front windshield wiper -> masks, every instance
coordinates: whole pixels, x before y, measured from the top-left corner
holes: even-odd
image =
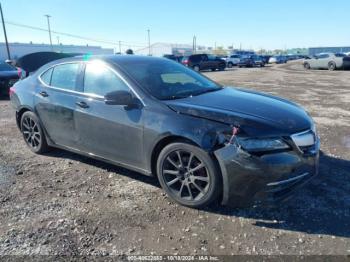
[[[195,96],[197,96],[205,93],[214,92],[222,89],[222,87],[219,87],[215,88],[211,88],[203,90],[200,90],[196,92],[190,92],[182,93],[167,97],[166,97],[161,100],[173,100],[185,98]]]
[[[202,90],[192,93],[191,96],[196,96],[206,93],[213,92],[223,89],[221,88],[212,88],[208,89]]]

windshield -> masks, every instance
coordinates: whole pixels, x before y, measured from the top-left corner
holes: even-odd
[[[0,71],[15,71],[18,70],[14,67],[6,63],[0,63]]]
[[[161,100],[166,100],[183,98],[202,94],[208,92],[216,91],[222,88],[221,86],[188,68],[178,63],[169,60],[161,59],[144,59],[146,60],[124,62],[123,67],[129,75],[133,78],[154,97]]]

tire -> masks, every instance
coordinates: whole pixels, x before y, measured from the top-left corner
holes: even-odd
[[[193,70],[197,72],[201,71],[200,70],[200,67],[198,65],[194,65],[196,66],[193,66]]]
[[[328,70],[333,71],[336,69],[336,64],[332,61],[328,63]]]
[[[212,73],[213,72],[216,71],[216,68],[211,68]]]
[[[24,139],[29,148],[35,153],[40,154],[48,151],[49,149],[46,138],[39,120],[36,115],[32,112],[31,111],[27,111],[22,115],[20,123],[20,129]]]
[[[311,69],[310,64],[306,62],[305,64],[304,62],[304,68],[308,70]]]
[[[225,65],[221,66],[217,69],[220,71],[224,71],[225,70],[225,66],[223,66]]]
[[[228,68],[232,68],[233,67],[233,63],[231,62],[230,61],[227,65]]]
[[[157,162],[157,176],[162,187],[171,199],[182,205],[194,208],[199,208],[210,205],[212,203],[217,200],[219,195],[222,190],[221,180],[222,181],[220,172],[216,164],[209,154],[200,148],[191,144],[178,142],[167,145],[160,153]]]

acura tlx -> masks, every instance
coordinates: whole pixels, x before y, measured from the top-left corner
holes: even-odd
[[[290,101],[262,93],[230,87],[224,87],[187,67],[168,59],[128,55],[120,56],[75,57],[58,60],[45,65],[27,78],[16,83],[10,90],[11,100],[15,108],[17,124],[27,145],[34,153],[43,153],[53,147],[59,148],[125,167],[144,174],[157,177],[162,187],[170,198],[183,205],[199,208],[220,200],[223,205],[243,206],[259,203],[277,203],[292,196],[292,192],[299,188],[317,174],[320,143],[314,122],[305,110]]]

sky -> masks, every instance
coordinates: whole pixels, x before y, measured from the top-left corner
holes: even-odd
[[[86,44],[117,48],[118,41],[122,41],[123,49],[130,47],[137,49],[147,45],[147,29],[150,29],[151,43],[161,42],[179,44],[192,44],[193,35],[197,36],[197,45],[213,46],[232,46],[236,48],[251,49],[276,49],[299,48],[315,46],[350,46],[350,0],[334,0],[330,1],[314,0],[249,0],[241,1],[229,0],[102,0],[0,0],[6,22],[17,23],[47,29],[47,22],[45,14],[51,15],[51,30],[112,42],[112,44],[99,43],[70,37],[62,35],[52,34],[53,43],[74,44]],[[18,42],[49,43],[49,36],[47,32],[30,29],[6,24],[9,42]],[[4,42],[3,32],[0,28],[0,42]]]

